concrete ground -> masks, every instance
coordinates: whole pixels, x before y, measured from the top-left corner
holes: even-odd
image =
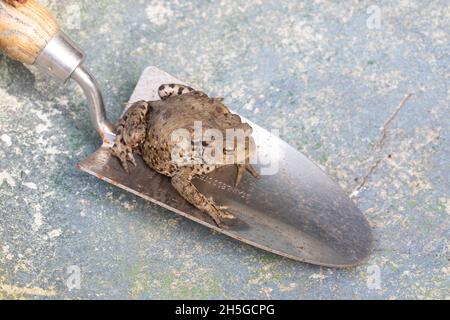
[[[232,240],[77,170],[74,165],[99,147],[100,141],[90,124],[83,94],[73,83],[63,86],[48,80],[36,71],[0,55],[0,298],[93,298],[202,298],[361,299],[450,298],[450,181],[449,177],[450,63],[450,7],[448,1],[267,1],[263,0],[181,1],[60,1],[46,1],[59,19],[63,27],[88,53],[88,64],[101,83],[111,119],[117,119],[143,68],[154,65],[213,95],[222,95],[229,106],[267,129],[279,128],[282,138],[310,157],[349,193],[371,223],[376,241],[374,252],[365,264],[350,270],[327,269],[284,259]]]

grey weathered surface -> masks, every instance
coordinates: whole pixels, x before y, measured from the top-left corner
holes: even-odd
[[[0,55],[0,297],[9,298],[320,298],[448,298],[450,283],[449,113],[450,15],[448,1],[422,1],[381,3],[381,28],[369,29],[367,25],[369,1],[328,2],[232,1],[217,2],[182,1],[121,1],[81,1],[69,6],[69,1],[46,1],[59,17],[64,28],[89,54],[88,63],[102,84],[111,118],[117,118],[144,68],[151,63],[211,94],[224,96],[230,107],[264,127],[280,129],[281,137],[314,160],[350,194],[372,224],[376,241],[374,253],[366,264],[352,270],[324,269],[279,258],[227,238],[76,170],[74,165],[97,148],[100,142],[90,124],[83,95],[73,84],[63,87]],[[81,288],[68,291],[66,269],[73,265],[81,267]],[[381,149],[376,148],[383,136],[383,127],[407,92],[413,94],[387,126]],[[379,268],[381,276],[380,289],[366,286],[374,269]],[[377,165],[359,192],[354,193],[373,164]]]

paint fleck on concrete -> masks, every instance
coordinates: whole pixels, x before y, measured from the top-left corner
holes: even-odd
[[[213,95],[221,95],[232,109],[268,129],[278,128],[282,138],[313,159],[349,193],[371,223],[376,241],[375,250],[366,264],[351,270],[326,269],[290,261],[236,242],[78,171],[74,165],[99,147],[100,140],[91,126],[82,92],[72,83],[61,87],[36,71],[0,55],[0,298],[52,299],[57,298],[257,298],[318,299],[325,298],[414,299],[449,298],[450,278],[450,240],[449,118],[450,12],[446,1],[405,1],[380,4],[380,28],[367,28],[369,1],[199,1],[116,1],[80,1],[70,11],[64,1],[48,0],[47,4],[54,10],[64,28],[88,53],[87,63],[100,81],[111,118],[117,119],[141,72],[147,65],[154,65]],[[407,93],[413,94],[389,124],[382,148],[378,148],[384,125]],[[72,265],[80,269],[80,288],[69,289],[68,282]],[[367,181],[358,189],[367,174]]]

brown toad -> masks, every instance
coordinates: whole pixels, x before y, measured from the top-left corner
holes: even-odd
[[[213,200],[201,194],[191,181],[194,177],[209,173],[216,169],[225,165],[235,164],[237,167],[236,186],[240,181],[246,169],[256,178],[260,176],[250,163],[254,148],[254,142],[251,136],[252,128],[246,123],[242,123],[241,118],[231,112],[222,102],[222,98],[210,98],[204,93],[182,85],[174,84],[161,85],[159,91],[160,101],[140,101],[133,104],[126,112],[117,125],[115,143],[111,149],[113,155],[119,158],[124,169],[128,172],[128,162],[135,164],[133,152],[141,155],[146,164],[154,170],[171,178],[171,183],[183,198],[202,211],[210,215],[216,224],[221,228],[223,219],[231,219],[235,217],[223,207],[216,204]]]

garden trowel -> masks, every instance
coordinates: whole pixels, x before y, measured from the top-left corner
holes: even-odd
[[[100,90],[95,80],[83,65],[84,54],[60,29],[49,11],[35,0],[9,1],[0,1],[0,47],[11,57],[28,64],[33,64],[63,82],[73,79],[80,85],[87,97],[92,123],[102,139],[102,146],[87,159],[77,165],[80,169],[190,219],[233,238],[267,251],[296,260],[324,266],[339,267],[349,267],[358,264],[369,255],[372,245],[371,229],[366,219],[342,189],[311,161],[281,139],[241,116],[243,122],[248,122],[253,129],[257,162],[255,166],[261,174],[261,178],[257,180],[248,175],[244,176],[239,186],[235,186],[236,166],[226,166],[193,180],[194,184],[200,192],[227,208],[237,218],[225,228],[219,228],[210,217],[197,209],[184,200],[171,185],[169,178],[150,169],[140,157],[136,157],[136,166],[125,172],[117,159],[111,156],[110,149],[115,137],[115,126],[107,120]],[[141,100],[158,100],[158,88],[163,84],[183,82],[155,67],[149,67],[142,73],[129,103]]]

